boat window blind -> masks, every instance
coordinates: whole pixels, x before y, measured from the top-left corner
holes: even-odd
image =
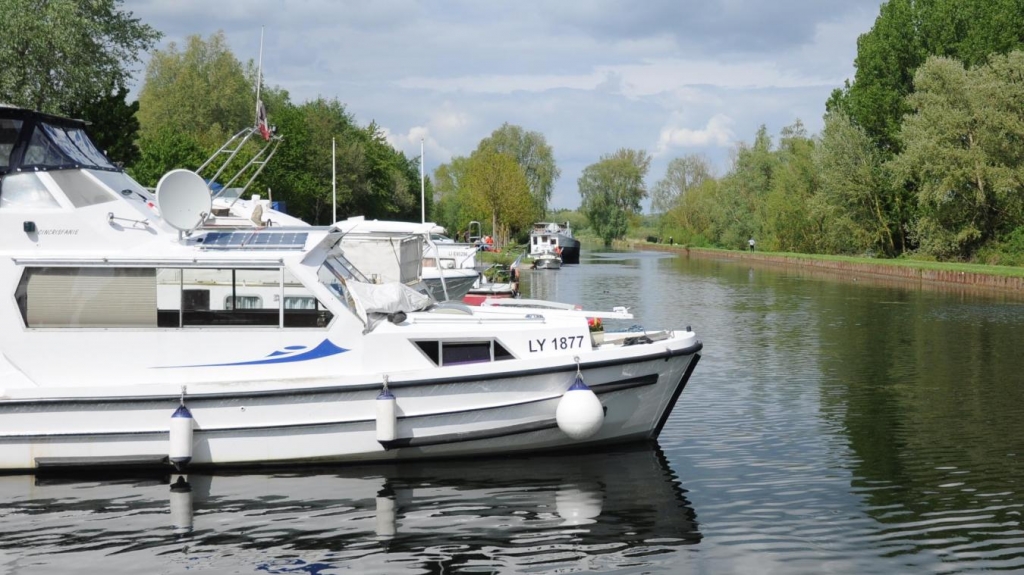
[[[157,327],[157,314],[155,270],[130,268],[43,268],[26,268],[18,288],[17,297],[24,321],[28,327],[41,328],[77,327],[88,328]]]

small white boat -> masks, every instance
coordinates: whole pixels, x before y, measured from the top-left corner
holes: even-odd
[[[347,257],[360,251],[343,241],[363,224],[346,220],[327,227],[258,225],[252,221],[211,227],[213,201],[207,185],[196,173],[177,169],[163,176],[154,196],[111,162],[90,141],[80,121],[0,105],[0,158],[10,158],[0,166],[0,287],[13,302],[0,308],[0,471],[57,468],[248,466],[415,459],[581,449],[657,437],[698,361],[702,343],[688,327],[650,331],[658,337],[607,334],[601,346],[590,337],[587,320],[594,317],[631,317],[625,312],[439,304],[400,281],[373,282]]]
[[[534,257],[533,264],[532,263],[534,269],[561,269],[563,261],[559,255],[550,251],[546,251]]]

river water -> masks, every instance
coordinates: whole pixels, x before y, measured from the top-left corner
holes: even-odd
[[[190,476],[191,492],[174,492],[165,477],[118,479],[0,476],[0,574],[70,572],[137,573],[217,572],[222,573],[862,573],[1024,571],[1024,337],[1024,298],[938,289],[730,261],[701,260],[646,253],[584,252],[581,265],[523,274],[526,295],[584,304],[589,309],[628,305],[637,319],[618,323],[653,328],[691,325],[705,343],[703,358],[656,445],[639,445],[607,452],[566,456],[300,470],[264,475]]]

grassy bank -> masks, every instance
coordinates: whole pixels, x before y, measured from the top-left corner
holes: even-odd
[[[1017,292],[1024,291],[1024,268],[1019,267],[922,261],[906,259],[882,259],[858,257],[768,252],[754,252],[708,248],[690,248],[679,245],[658,244],[635,240],[621,241],[621,246],[629,249],[659,251],[685,254],[690,257],[748,259],[783,265],[799,265],[844,272],[896,277],[912,280],[969,285],[986,288]]]

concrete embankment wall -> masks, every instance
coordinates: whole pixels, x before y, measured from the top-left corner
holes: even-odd
[[[842,273],[870,275],[884,277],[899,278],[907,281],[927,282],[951,285],[961,285],[993,290],[1024,293],[1024,277],[1011,277],[959,271],[923,269],[897,265],[877,264],[838,260],[821,260],[790,255],[777,255],[753,252],[714,250],[638,242],[623,242],[621,247],[636,250],[671,252],[686,256],[710,259],[726,259],[750,260],[772,264],[814,268]]]

